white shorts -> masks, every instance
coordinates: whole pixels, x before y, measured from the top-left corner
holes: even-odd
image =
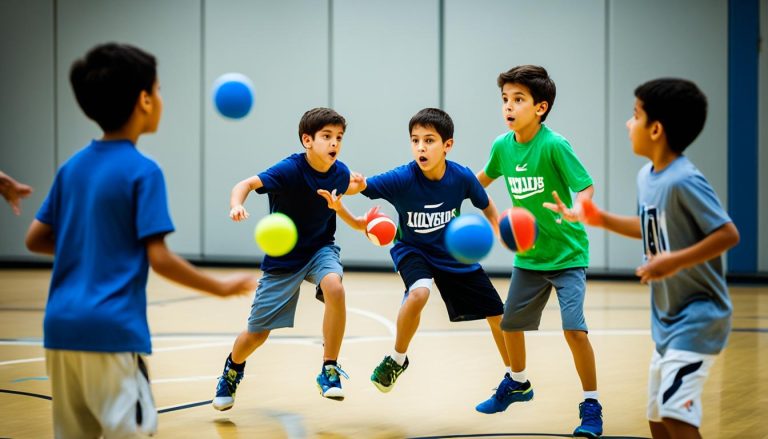
[[[647,418],[653,422],[662,422],[662,418],[669,418],[685,422],[698,428],[701,423],[702,412],[701,397],[705,381],[716,356],[687,351],[668,349],[662,357],[655,349],[650,365],[649,376]]]
[[[119,438],[134,438],[154,434],[157,429],[157,415],[144,360],[140,355],[133,353],[108,353],[46,349],[46,368],[51,383],[52,393],[54,436],[58,438],[88,438],[92,437]]]

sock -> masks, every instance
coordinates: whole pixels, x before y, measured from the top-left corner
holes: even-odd
[[[507,367],[506,370],[506,374],[507,374],[511,377],[513,373],[511,367]]]
[[[404,363],[406,358],[406,353],[400,353],[395,350],[393,350],[391,355],[390,355],[392,359],[398,363],[398,365],[403,366]]]
[[[523,370],[519,372],[512,372],[510,375],[513,380],[518,382],[523,383],[527,381],[527,375],[525,370]]]
[[[238,372],[243,372],[246,362],[240,363],[235,363],[232,359],[231,352],[228,357],[227,361],[231,369],[232,369]]]
[[[597,390],[593,390],[595,391],[584,391],[584,399],[587,400],[591,399],[597,402],[598,398],[599,395]]]
[[[333,366],[337,366],[337,361],[335,360],[324,360],[323,365],[323,367],[330,365]]]

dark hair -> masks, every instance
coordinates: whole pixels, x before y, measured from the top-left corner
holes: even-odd
[[[545,121],[554,104],[556,93],[556,87],[554,82],[549,76],[547,70],[540,66],[530,65],[520,65],[500,74],[497,79],[497,83],[500,89],[508,83],[524,85],[528,88],[536,104],[545,101],[548,103],[547,110],[541,117],[541,122]]]
[[[707,98],[699,88],[692,82],[686,79],[670,78],[660,78],[644,83],[636,88],[634,94],[642,103],[643,109],[647,115],[647,124],[657,121],[663,126],[670,149],[674,152],[680,154],[692,143],[702,130],[707,116]]]
[[[304,133],[314,138],[315,134],[327,125],[339,125],[346,131],[346,119],[334,110],[329,108],[318,107],[310,110],[304,113],[299,123],[299,136],[301,141]]]
[[[136,47],[126,44],[108,43],[94,47],[82,58],[73,63],[70,70],[70,80],[77,102],[86,115],[93,120],[106,132],[114,131],[123,127],[130,117],[142,90],[151,95],[156,78],[156,60],[154,56]]]
[[[454,126],[452,119],[445,111],[435,108],[425,108],[416,113],[410,120],[409,125],[409,136],[412,131],[414,126],[419,126],[433,128],[440,136],[443,142],[453,138]]]

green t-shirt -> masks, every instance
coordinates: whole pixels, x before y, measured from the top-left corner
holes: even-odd
[[[538,234],[535,246],[526,252],[515,254],[515,267],[542,271],[589,266],[589,242],[583,224],[565,221],[557,222],[560,215],[542,206],[542,202],[554,202],[551,192],[556,191],[564,203],[571,208],[573,204],[571,192],[579,192],[593,184],[592,179],[565,138],[542,124],[540,130],[532,140],[523,144],[516,142],[513,131],[501,135],[493,143],[489,160],[485,168],[486,175],[493,179],[503,176],[514,207],[525,207],[536,217]]]

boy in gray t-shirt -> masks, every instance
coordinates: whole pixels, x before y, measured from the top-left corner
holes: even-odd
[[[701,421],[701,397],[703,386],[716,355],[724,348],[731,326],[732,307],[727,288],[722,263],[722,254],[739,242],[738,230],[722,207],[714,191],[700,171],[682,154],[702,130],[706,118],[707,99],[695,84],[687,80],[664,78],[647,82],[636,88],[634,114],[626,123],[634,153],[652,160],[638,172],[638,216],[622,216],[599,210],[591,203],[584,203],[580,212],[568,210],[555,195],[556,204],[547,204],[550,209],[564,213],[564,218],[575,219],[627,236],[643,240],[645,262],[635,271],[642,283],[650,283],[652,295],[652,334],[656,347],[650,366],[648,417],[653,438],[698,438]]]

